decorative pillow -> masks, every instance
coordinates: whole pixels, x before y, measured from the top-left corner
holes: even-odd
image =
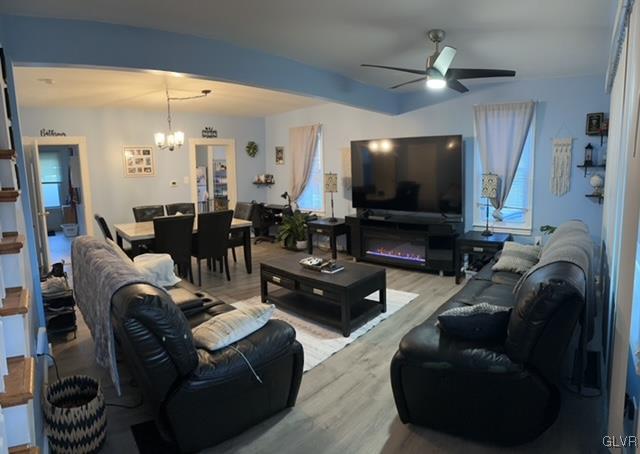
[[[539,260],[540,250],[540,246],[532,245],[526,245],[510,241],[505,242],[499,259],[492,268],[493,271],[509,271],[523,274],[536,264]]]
[[[264,326],[270,319],[274,310],[274,306],[260,303],[254,303],[250,304],[235,304],[236,309],[218,315],[199,325],[192,330],[195,346],[213,351],[223,348],[249,335]]]
[[[146,253],[134,257],[134,266],[139,271],[152,283],[160,287],[170,287],[176,285],[181,279],[175,275],[174,268],[174,262],[169,254],[156,254]]]
[[[447,334],[467,340],[503,340],[506,336],[508,323],[510,318],[511,308],[493,305],[486,303],[480,303],[476,305],[459,307],[450,309],[443,312],[438,316],[438,326]]]

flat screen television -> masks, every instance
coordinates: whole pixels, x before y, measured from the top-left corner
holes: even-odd
[[[461,135],[366,140],[351,141],[352,200],[354,207],[375,210],[388,210],[459,216],[463,214],[464,173],[463,144]]]

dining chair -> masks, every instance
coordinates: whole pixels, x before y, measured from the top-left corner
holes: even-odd
[[[96,213],[94,217],[105,239],[105,240],[109,240],[114,241],[113,237],[106,221],[104,217]],[[126,256],[133,257],[133,252],[130,248],[126,248],[122,247],[121,249],[128,255]]]
[[[94,218],[96,221],[102,233],[105,238],[113,241],[113,237],[111,233],[105,218],[98,214],[94,214]]]
[[[235,208],[233,216],[234,218],[252,221],[254,213],[255,204],[250,202],[236,202]],[[237,262],[237,258],[235,248],[238,247],[244,246],[244,236],[243,232],[231,230],[230,233],[228,247],[231,249],[234,262]]]
[[[220,265],[220,272],[226,271],[226,278],[230,282],[230,276],[228,262],[228,247],[229,235],[233,214],[233,210],[205,213],[198,214],[198,234],[193,236],[192,255],[196,258],[198,266],[198,286],[201,286],[201,260],[206,259],[212,262],[219,261]]]
[[[193,276],[191,264],[191,251],[193,232],[194,215],[180,215],[182,216],[160,217],[153,218],[155,239],[154,246],[154,252],[159,253],[166,253],[170,255],[178,269],[178,274],[182,277],[188,277],[193,284]]]
[[[178,212],[184,215],[195,215],[195,203],[174,203],[165,205],[167,215],[171,216],[177,214]]]
[[[151,221],[155,218],[165,216],[165,211],[163,205],[148,205],[146,206],[138,206],[132,208],[134,216],[135,222],[142,222]]]

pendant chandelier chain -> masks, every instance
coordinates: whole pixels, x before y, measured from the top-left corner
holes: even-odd
[[[168,116],[167,121],[168,119],[169,132],[172,132],[172,125],[171,112],[170,101],[171,99],[169,95],[168,87],[166,87],[167,106]]]
[[[202,90],[200,95],[181,97],[171,97],[169,93],[168,85],[165,85],[165,91],[167,103],[167,120],[169,129],[168,134],[160,132],[154,134],[154,139],[157,147],[161,149],[168,148],[169,150],[173,150],[177,147],[181,147],[184,142],[184,134],[181,130],[174,133],[172,125],[171,105],[171,101],[182,101],[203,98],[207,96],[211,93],[211,90]]]

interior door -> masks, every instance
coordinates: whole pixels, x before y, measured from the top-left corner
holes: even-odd
[[[38,146],[37,140],[24,140],[23,145],[26,160],[28,185],[30,189],[30,201],[33,212],[32,217],[34,221],[34,228],[39,265],[42,273],[49,271],[49,249],[46,219],[47,214],[44,207],[44,202],[42,194],[42,189],[40,181],[40,172]]]

